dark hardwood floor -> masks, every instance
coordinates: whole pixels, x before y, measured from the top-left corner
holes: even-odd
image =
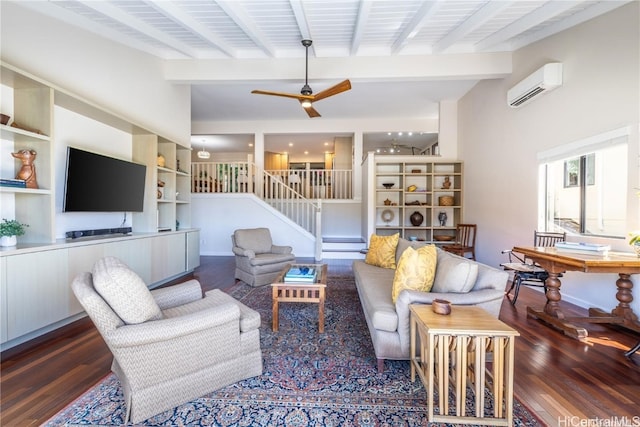
[[[545,297],[540,293],[525,287],[521,291],[517,306],[513,307],[507,299],[503,303],[500,318],[518,330],[521,335],[516,341],[515,382],[515,395],[548,425],[555,426],[592,425],[626,425],[619,422],[626,416],[629,426],[640,425],[640,352],[629,359],[622,354],[640,339],[637,335],[624,331],[597,325],[587,325],[589,337],[585,343],[567,337],[526,316],[526,305],[542,306]],[[40,425],[80,395],[109,372],[111,357],[107,347],[90,322],[85,319],[77,322],[58,334],[50,335],[44,339],[3,352],[0,368],[0,426],[19,426]],[[204,290],[233,286],[234,259],[230,257],[202,257],[201,265],[194,274],[202,283]],[[330,260],[329,273],[351,273],[351,260]],[[577,315],[584,315],[587,311],[563,302],[563,308]]]

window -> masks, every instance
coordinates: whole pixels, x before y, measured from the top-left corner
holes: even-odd
[[[605,134],[543,153],[539,157],[542,161],[540,166],[541,190],[541,227],[548,231],[564,231],[574,234],[609,237],[625,237],[627,228],[628,144],[627,134],[618,131]]]
[[[569,160],[565,160],[564,165],[564,187],[573,187],[580,186],[581,180],[581,176],[586,175],[586,185],[594,185],[595,179],[594,180],[595,168],[595,155],[592,153],[585,156],[574,158]],[[586,169],[582,167],[583,158],[586,165]]]

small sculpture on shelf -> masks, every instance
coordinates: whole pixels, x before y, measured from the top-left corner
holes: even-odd
[[[451,186],[451,182],[449,176],[445,176],[442,186],[442,189],[449,189]]]
[[[36,174],[36,170],[34,162],[37,154],[35,150],[24,149],[19,151],[15,153],[10,153],[15,158],[21,160],[22,165],[16,176],[16,179],[23,180],[26,182],[26,188],[37,189],[39,188],[37,183]]]
[[[441,225],[443,227],[446,226],[447,217],[447,213],[445,211],[441,211],[438,215],[438,219],[440,223],[440,227]]]

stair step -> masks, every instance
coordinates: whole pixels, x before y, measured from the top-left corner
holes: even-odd
[[[364,255],[361,251],[366,248],[366,243],[364,239],[358,236],[350,237],[345,237],[341,236],[337,237],[329,236],[331,237],[323,237],[322,248],[322,255],[323,259],[364,259]]]
[[[366,244],[362,238],[358,237],[324,237],[322,246],[323,252],[350,252],[357,253],[362,250],[366,248]]]
[[[359,252],[347,251],[322,251],[322,259],[365,259],[365,254]]]
[[[365,240],[361,237],[323,237],[323,243],[365,243]]]

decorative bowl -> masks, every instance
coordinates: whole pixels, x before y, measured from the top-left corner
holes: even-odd
[[[456,236],[444,235],[434,235],[433,238],[437,241],[452,241],[455,237]]]
[[[407,191],[411,192],[415,192],[417,190],[417,186],[415,185],[411,185],[407,187]]]
[[[383,187],[389,189],[393,187],[394,185],[394,183],[382,183]]]
[[[449,301],[441,299],[434,299],[432,302],[432,309],[434,313],[442,315],[449,315],[451,312],[451,304]]]

